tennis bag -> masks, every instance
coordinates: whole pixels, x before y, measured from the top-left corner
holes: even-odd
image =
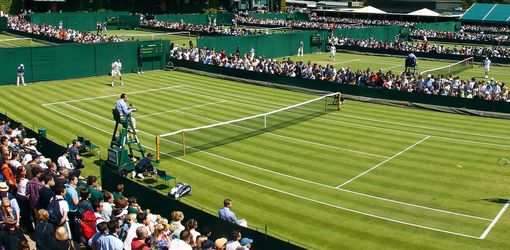
[[[189,195],[192,193],[192,189],[191,186],[185,183],[179,182],[181,183],[177,183],[176,186],[173,187],[168,194],[168,196],[177,199],[181,197]]]

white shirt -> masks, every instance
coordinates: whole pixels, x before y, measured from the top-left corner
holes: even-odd
[[[490,59],[486,59],[485,61],[484,59],[484,66],[485,68],[489,68],[491,64],[491,63]]]
[[[171,242],[169,250],[192,250],[192,247],[184,241],[180,239],[173,239]]]
[[[112,63],[112,70],[120,70],[122,68],[122,64],[123,63],[119,62],[116,61]]]
[[[228,243],[227,241],[226,248],[225,250],[236,250],[237,247],[241,246],[239,242],[240,241],[229,241]]]
[[[124,250],[131,250],[131,244],[134,238],[136,238],[136,229],[141,226],[143,226],[145,225],[135,222],[130,227],[127,233],[126,238],[124,241]]]
[[[68,169],[73,169],[68,159],[65,155],[63,155],[58,158],[57,162],[60,167],[64,167]]]
[[[17,188],[18,188],[17,192],[19,195],[26,196],[26,187],[29,180],[25,178],[23,178],[23,180],[22,178],[18,184],[17,183]]]

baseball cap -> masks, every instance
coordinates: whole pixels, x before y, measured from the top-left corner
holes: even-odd
[[[147,157],[154,157],[154,154],[150,153],[149,154],[148,152]]]
[[[204,249],[213,248],[214,246],[214,242],[210,240],[207,240],[203,242],[201,246]]]
[[[248,238],[243,238],[240,240],[240,244],[243,246],[245,246],[249,244],[253,243],[253,240]]]
[[[220,238],[216,240],[215,243],[215,247],[218,248],[222,247],[227,243],[227,239],[225,238]]]

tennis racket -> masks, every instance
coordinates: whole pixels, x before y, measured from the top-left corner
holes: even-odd
[[[506,158],[503,157],[501,158],[497,161],[497,165],[501,167],[505,167],[510,166],[510,160]]]

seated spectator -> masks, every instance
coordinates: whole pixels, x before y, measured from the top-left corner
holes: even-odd
[[[251,247],[252,242],[253,244],[253,240],[245,237],[240,240],[240,244],[242,247],[242,249],[240,250],[249,250]]]
[[[80,169],[85,167],[83,164],[83,162],[80,156],[80,149],[81,145],[79,141],[75,139],[72,141],[72,145],[69,149],[69,154],[71,164],[72,162],[72,167],[76,169]]]
[[[234,223],[244,227],[247,227],[247,223],[245,219],[238,219],[233,211],[231,211],[232,205],[232,201],[229,199],[225,199],[224,202],[224,207],[220,209],[219,210],[218,212],[220,219]]]
[[[239,242],[241,239],[241,234],[239,231],[235,230],[233,231],[232,231],[230,239],[227,243],[226,246],[226,250],[236,250],[237,248],[237,247],[241,246],[240,242]]]
[[[161,224],[158,224],[155,229],[155,234],[154,232],[153,240],[151,245],[155,247],[155,249],[160,250],[168,250],[168,249],[170,245],[171,239],[166,233],[166,229],[165,225]]]
[[[128,202],[128,207],[127,212],[130,213],[138,214],[143,212],[140,206],[138,205],[137,200],[135,197],[131,196],[127,198]]]
[[[92,202],[98,200],[96,201],[101,201],[105,198],[103,198],[102,189],[97,182],[97,177],[92,175],[88,176],[87,179],[86,184],[87,182],[86,188],[88,188],[91,194],[90,201]]]
[[[218,238],[215,242],[215,244],[216,250],[224,250],[226,249],[226,245],[228,241],[227,239],[222,237],[223,238]]]
[[[196,230],[198,227],[198,222],[194,219],[189,219],[191,220],[187,221],[185,229],[189,231],[192,234],[191,241],[190,245],[193,247],[198,247],[196,240],[201,234]]]
[[[115,193],[114,191],[113,194],[114,199],[121,198],[125,198],[122,193],[124,192],[124,185],[122,184],[118,184],[116,187]]]
[[[44,209],[40,209],[37,213],[38,222],[35,229],[35,240],[37,249],[44,250],[51,250],[53,245],[54,237],[54,229],[53,224],[48,222],[49,218],[48,211]]]
[[[58,227],[55,231],[55,240],[52,249],[59,250],[79,249],[78,248],[78,247],[75,243],[75,242],[70,239],[70,236],[66,228],[61,226],[62,227]]]
[[[59,157],[57,162],[60,168],[61,167],[68,169],[70,175],[75,175],[79,177],[81,174],[81,170],[75,168],[74,165],[69,162],[69,151],[71,151],[66,149],[63,151],[63,155]]]
[[[118,233],[120,229],[119,223],[117,219],[113,219],[107,223],[108,228],[108,232],[98,239],[97,243],[98,247],[98,249],[123,249],[123,243],[118,237]]]
[[[169,250],[191,250],[192,248],[190,244],[192,239],[190,238],[192,237],[191,233],[187,230],[182,230],[180,233],[180,237],[172,240],[170,246]]]

